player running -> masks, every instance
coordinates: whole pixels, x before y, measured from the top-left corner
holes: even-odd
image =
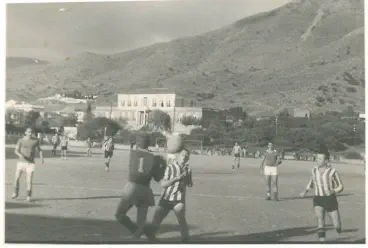
[[[301,197],[305,197],[305,196],[310,189],[314,188],[313,207],[314,205],[315,215],[317,218],[318,237],[321,242],[325,242],[325,236],[326,236],[324,227],[325,223],[325,212],[328,212],[335,228],[336,232],[340,234],[341,232],[341,223],[336,194],[343,191],[343,185],[338,173],[336,169],[331,166],[328,162],[330,156],[327,148],[322,144],[317,152],[316,161],[317,165],[312,170],[312,176],[306,187],[305,191],[301,193]]]
[[[110,161],[113,155],[114,149],[114,145],[113,138],[112,136],[108,136],[104,142],[103,144],[104,154],[106,171],[108,172],[109,170]]]
[[[273,190],[273,199],[277,201],[279,200],[278,197],[278,165],[282,162],[280,157],[277,151],[273,149],[273,144],[274,143],[270,142],[268,144],[268,148],[263,155],[263,157],[264,157],[260,166],[261,172],[265,175],[266,189],[266,200],[271,200],[271,187]]]
[[[56,156],[56,150],[60,143],[60,139],[58,131],[52,138],[51,140],[52,146],[52,155],[55,156]]]
[[[155,205],[154,196],[150,184],[152,177],[155,181],[159,182],[163,176],[166,163],[164,159],[160,156],[156,156],[148,151],[149,142],[149,138],[148,134],[142,134],[137,137],[137,144],[138,146],[136,150],[131,150],[129,157],[129,172],[128,183],[125,185],[122,198],[117,208],[115,216],[119,223],[123,225],[132,233],[135,238],[139,238],[147,229],[144,228],[148,211],[148,207]],[[137,224],[133,223],[126,213],[134,206],[137,206]]]
[[[164,189],[162,193],[161,198],[155,212],[152,223],[153,227],[149,236],[154,242],[156,233],[165,217],[167,216],[170,211],[174,212],[178,221],[182,238],[182,242],[187,242],[189,239],[189,233],[187,221],[185,215],[185,210],[186,206],[185,201],[186,197],[186,186],[192,187],[193,184],[191,170],[187,163],[189,159],[189,150],[184,149],[175,154],[171,154],[168,156],[167,165],[165,172],[164,177],[161,181],[161,185]]]
[[[19,157],[17,164],[15,180],[14,191],[12,198],[13,199],[17,198],[19,193],[19,181],[22,174],[24,172],[26,173],[27,191],[27,195],[26,200],[31,202],[32,188],[32,183],[33,175],[35,168],[35,151],[38,150],[41,161],[41,163],[44,163],[43,155],[42,151],[40,147],[39,140],[33,136],[33,132],[34,132],[32,128],[27,128],[25,132],[25,136],[18,140],[15,150],[15,154]]]
[[[65,159],[66,161],[67,157],[68,143],[68,138],[65,134],[63,135],[62,136],[60,141],[61,151],[61,159]]]
[[[236,165],[238,170],[240,166],[240,160],[241,148],[236,141],[234,148],[233,146],[233,148],[232,152],[234,157],[233,160],[233,162],[232,169],[234,169]]]

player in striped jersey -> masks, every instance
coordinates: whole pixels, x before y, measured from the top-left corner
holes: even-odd
[[[328,164],[329,157],[329,153],[326,146],[321,146],[317,154],[316,159],[317,165],[312,170],[312,176],[306,187],[305,191],[301,193],[301,197],[305,197],[306,193],[311,189],[314,188],[314,195],[313,202],[316,218],[317,216],[318,228],[318,235],[319,239],[323,242],[325,239],[325,231],[324,227],[325,221],[325,212],[327,211],[331,217],[332,221],[337,233],[341,233],[341,223],[336,194],[343,191],[343,185],[338,173],[335,168]]]
[[[148,151],[149,142],[149,138],[148,134],[142,134],[137,137],[137,141],[138,149],[130,151],[129,162],[129,174],[128,183],[125,185],[122,198],[118,206],[115,216],[119,223],[125,226],[129,230],[130,230],[135,238],[139,238],[144,231],[145,233],[145,225],[148,207],[155,205],[153,193],[150,184],[152,178],[158,182],[163,178],[166,161],[160,156],[156,156]],[[126,213],[134,206],[137,206],[137,224],[133,223]]]
[[[162,193],[160,201],[156,209],[152,222],[153,228],[152,233],[150,233],[150,238],[155,239],[155,234],[158,230],[161,223],[171,210],[173,210],[176,216],[180,226],[180,230],[183,242],[189,241],[189,234],[187,221],[185,215],[186,186],[192,187],[193,184],[192,179],[191,170],[187,163],[189,159],[189,150],[183,149],[173,157],[174,153],[168,155],[167,165],[163,179],[161,180],[161,184],[164,189]]]

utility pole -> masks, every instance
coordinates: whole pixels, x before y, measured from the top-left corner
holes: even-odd
[[[354,123],[353,127],[354,137],[353,135],[354,143],[354,147],[356,144],[356,126]]]
[[[276,132],[276,136],[278,136],[278,119],[277,114],[275,118]]]

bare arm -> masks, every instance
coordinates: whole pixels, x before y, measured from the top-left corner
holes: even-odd
[[[20,159],[24,159],[24,156],[22,155],[20,151],[21,145],[21,141],[20,139],[17,143],[16,147],[14,151],[14,152],[19,158]]]
[[[36,148],[39,152],[40,160],[41,158],[41,163],[45,162],[44,161],[43,154],[42,148],[41,150],[40,144],[38,141],[37,144]]]
[[[166,188],[183,179],[186,173],[186,172],[183,173],[177,177],[171,178],[172,170],[170,166],[167,166],[165,172],[163,179],[161,181],[161,186],[164,188]]]
[[[260,169],[263,170],[264,168],[264,163],[266,158],[267,157],[263,156],[263,159],[260,165]]]
[[[305,190],[301,193],[301,197],[304,197],[307,193],[309,190],[313,188],[313,179],[311,178],[308,183]]]
[[[343,184],[341,180],[337,171],[336,170],[333,176],[333,180],[337,186],[335,189],[333,189],[335,193],[339,193],[343,191],[344,187],[343,188]]]
[[[164,180],[166,179],[161,180],[161,186],[164,188],[166,188],[174,184],[179,181],[183,178],[182,174],[183,175],[182,173],[179,177],[176,177],[169,180]]]

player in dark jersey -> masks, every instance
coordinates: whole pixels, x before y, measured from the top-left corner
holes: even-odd
[[[129,177],[128,182],[125,186],[122,198],[117,208],[115,216],[119,223],[123,225],[132,233],[135,238],[139,238],[145,230],[144,228],[148,211],[148,207],[155,205],[154,196],[150,184],[152,178],[158,182],[163,178],[166,162],[161,156],[156,156],[148,151],[149,141],[149,135],[145,133],[137,136],[137,150],[130,150],[129,163]],[[137,206],[137,224],[133,223],[126,213],[134,206]]]
[[[271,199],[271,187],[273,190],[273,196],[274,200],[278,201],[278,167],[280,163],[281,165],[281,159],[278,152],[277,151],[273,149],[273,143],[269,142],[268,144],[268,148],[263,155],[264,157],[261,164],[260,169],[261,167],[261,173],[263,173],[265,177],[266,185],[266,199],[269,200]]]
[[[35,154],[37,149],[42,163],[44,162],[43,157],[43,153],[38,139],[33,136],[34,132],[33,128],[27,128],[25,132],[25,136],[18,140],[14,153],[19,157],[17,164],[15,180],[14,187],[14,192],[12,196],[12,200],[13,199],[17,198],[19,193],[19,181],[22,174],[24,172],[26,173],[27,189],[27,196],[26,200],[31,202],[33,176],[35,168]]]

